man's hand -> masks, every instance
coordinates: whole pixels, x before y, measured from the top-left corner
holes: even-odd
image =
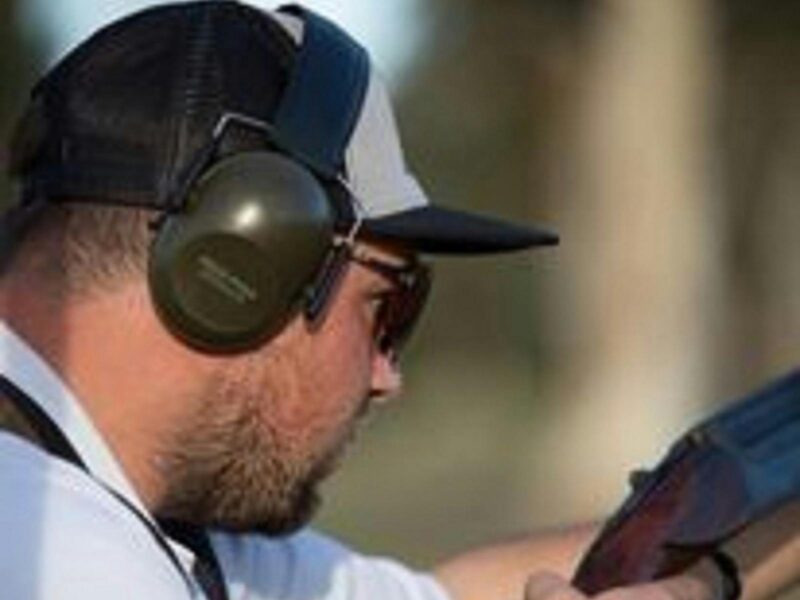
[[[704,569],[698,569],[685,574],[653,582],[627,587],[612,589],[593,597],[598,600],[715,600],[719,597],[714,578],[714,574]],[[550,572],[541,572],[528,579],[525,590],[525,600],[585,600],[589,598],[560,575]]]
[[[465,554],[441,565],[435,572],[453,598],[459,600],[520,600],[530,574],[548,570],[561,575],[537,574],[531,580],[524,600],[584,600],[585,595],[569,585],[568,581],[579,559],[597,532],[591,525],[535,535]],[[766,600],[800,583],[800,501],[796,501],[748,528],[722,548],[737,564],[742,584],[742,600]],[[604,600],[718,600],[722,598],[724,586],[720,570],[709,559],[703,559],[686,573],[652,583],[613,589],[599,595]]]

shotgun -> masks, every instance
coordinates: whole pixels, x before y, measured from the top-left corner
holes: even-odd
[[[688,568],[748,526],[800,496],[800,369],[779,379],[753,394],[732,404],[693,427],[676,442],[653,470],[635,472],[631,477],[632,491],[619,509],[606,523],[580,562],[572,583],[584,593],[592,595],[614,587],[640,583],[676,574]]]

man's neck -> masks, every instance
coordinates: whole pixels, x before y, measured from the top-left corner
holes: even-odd
[[[173,433],[191,410],[191,386],[203,375],[194,368],[193,356],[165,332],[153,313],[145,290],[131,288],[85,300],[68,303],[63,310],[55,311],[29,294],[24,304],[8,305],[6,294],[0,295],[5,320],[36,351],[72,392],[119,464],[144,505],[152,511],[157,505],[167,482],[155,459],[169,443]],[[32,433],[24,423],[0,409],[0,422],[29,439]]]

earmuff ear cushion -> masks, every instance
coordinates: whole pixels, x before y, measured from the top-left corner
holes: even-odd
[[[306,286],[313,280],[331,247],[334,215],[325,190],[313,174],[298,163],[278,153],[250,152],[223,159],[203,175],[190,191],[185,211],[167,218],[155,238],[150,256],[149,275],[152,298],[158,313],[172,331],[186,342],[205,351],[220,352],[240,350],[256,346],[277,333],[300,308]]]

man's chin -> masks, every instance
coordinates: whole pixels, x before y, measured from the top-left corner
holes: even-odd
[[[303,485],[295,492],[293,500],[288,505],[290,509],[278,514],[272,513],[260,522],[238,530],[243,531],[257,532],[272,537],[281,537],[293,534],[309,524],[317,513],[322,503],[322,498],[319,489],[322,484],[338,470],[346,453],[346,449],[351,439],[347,436],[321,459],[317,461],[312,471],[306,479]]]
[[[238,534],[258,534],[274,537],[288,536],[307,526],[316,514],[321,504],[319,489],[322,483],[338,469],[347,447],[352,440],[352,430],[348,430],[313,461],[308,461],[310,468],[302,475],[289,475],[293,469],[276,470],[262,480],[268,483],[259,485],[255,482],[260,478],[250,478],[248,485],[232,486],[224,491],[217,486],[194,502],[186,502],[177,507],[167,517],[220,531]]]
[[[258,515],[252,515],[238,519],[224,518],[211,520],[203,525],[216,530],[236,534],[259,534],[271,537],[283,537],[293,534],[307,525],[315,515],[321,503],[319,495],[314,492],[305,497],[285,511],[272,511],[266,514]]]
[[[273,537],[281,537],[291,535],[309,524],[317,513],[321,505],[321,498],[316,490],[311,490],[306,498],[305,497],[300,505],[296,507],[293,513],[281,519],[271,519],[265,522],[258,530],[261,533]]]

